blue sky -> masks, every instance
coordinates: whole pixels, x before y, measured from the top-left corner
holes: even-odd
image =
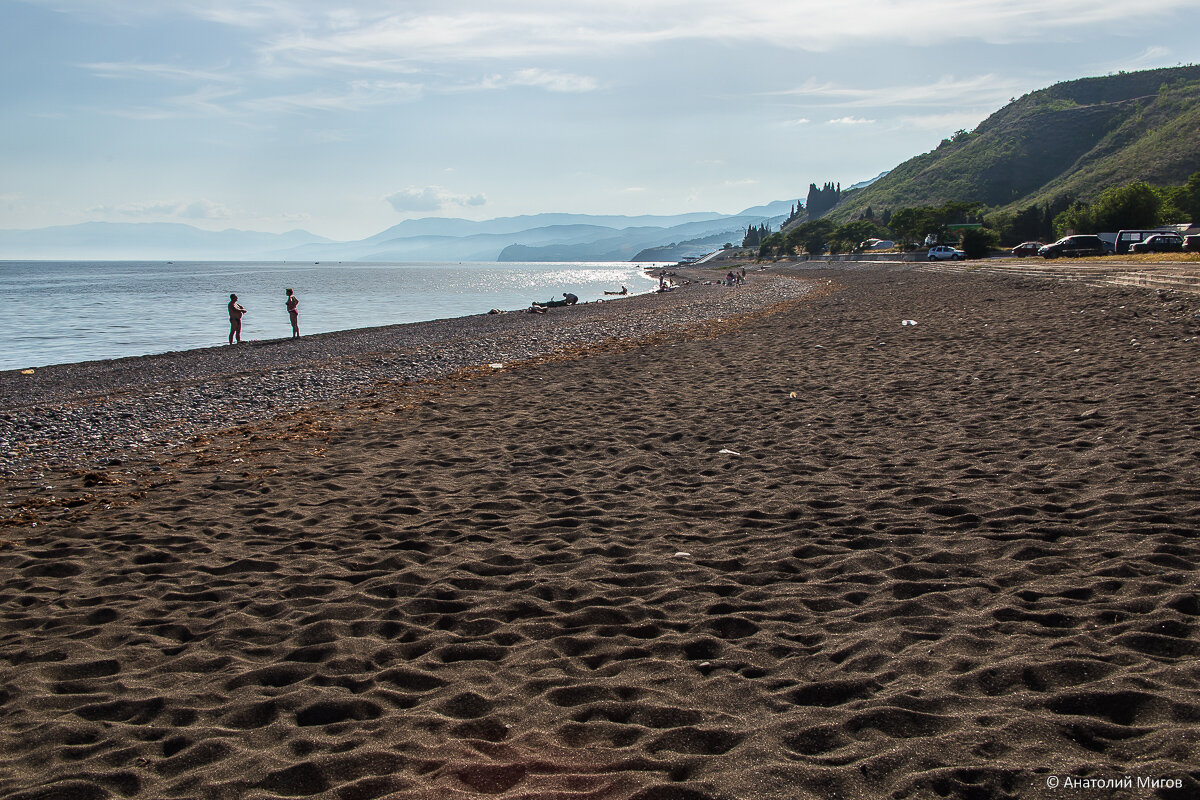
[[[854,184],[933,147],[957,129],[970,129],[1012,98],[1062,80],[1200,61],[1195,32],[1200,0],[839,0],[775,0],[750,7],[725,0],[357,0],[192,0],[179,4],[141,0],[0,0],[0,228],[28,228],[95,220],[183,222],[207,229],[307,230],[336,239],[361,238],[410,217],[457,216],[478,219],[538,212],[625,213],[733,212],[765,202],[803,197],[810,182]]]

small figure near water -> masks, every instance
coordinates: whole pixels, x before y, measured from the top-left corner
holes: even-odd
[[[572,293],[566,292],[562,294],[567,305],[575,305],[578,301],[578,297]]]
[[[229,344],[233,344],[236,336],[237,343],[241,343],[241,324],[242,316],[246,313],[246,309],[238,303],[238,299],[237,295],[231,293],[228,308],[230,324]]]
[[[287,297],[285,305],[288,312],[292,329],[292,338],[300,338],[298,322],[298,309],[299,301],[292,288],[287,288],[285,291]]]

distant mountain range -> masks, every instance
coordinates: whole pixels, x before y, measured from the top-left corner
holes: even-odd
[[[183,224],[161,223],[87,223],[30,230],[0,230],[0,260],[230,260],[395,261],[627,261],[650,249],[667,258],[704,254],[727,241],[738,245],[747,226],[769,222],[776,227],[791,211],[792,201],[779,201],[731,215],[700,213],[665,216],[614,216],[571,214],[541,214],[476,221],[453,218],[410,219],[360,241],[338,242],[300,230],[277,234],[237,230],[207,231]]]
[[[909,159],[862,189],[844,191],[840,203],[824,216],[837,222],[859,217],[869,208],[878,216],[887,210],[957,201],[980,202],[995,210],[1015,210],[1034,205],[1061,204],[1073,199],[1089,201],[1106,189],[1140,181],[1158,185],[1179,185],[1200,168],[1200,66],[1186,66],[1072,80],[1027,94],[995,112],[971,132],[958,132],[932,151]]]

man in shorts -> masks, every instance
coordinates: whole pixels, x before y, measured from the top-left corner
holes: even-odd
[[[228,308],[230,324],[229,344],[233,344],[236,336],[237,343],[241,343],[241,322],[242,316],[246,313],[246,309],[239,304],[237,295],[231,293]]]

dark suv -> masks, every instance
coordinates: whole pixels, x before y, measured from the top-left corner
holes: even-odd
[[[1043,246],[1038,250],[1038,254],[1044,258],[1049,259],[1061,257],[1096,256],[1103,256],[1109,252],[1109,248],[1103,240],[1094,235],[1072,235],[1063,238],[1051,244]]]
[[[1135,253],[1170,252],[1179,252],[1183,250],[1183,237],[1179,235],[1170,233],[1153,234],[1140,242],[1133,244],[1130,248],[1130,252]]]

